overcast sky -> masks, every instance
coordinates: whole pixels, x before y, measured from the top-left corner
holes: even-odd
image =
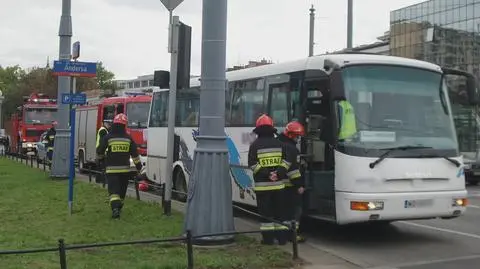
[[[228,13],[227,65],[244,64],[251,60],[265,59],[280,62],[301,58],[308,55],[309,11],[310,5],[314,4],[316,9],[315,52],[317,54],[344,48],[346,44],[346,10],[347,0],[229,0]],[[161,69],[168,70],[170,57],[167,51],[168,19],[168,12],[159,0],[72,0],[73,41],[81,40],[81,61],[103,61],[106,67],[115,73],[117,79],[129,79]],[[44,66],[48,55],[52,61],[58,58],[58,31],[62,0],[0,0],[0,65],[5,66],[19,64],[23,67]],[[389,28],[389,11],[409,5],[424,2],[420,0],[354,0],[354,46],[373,42]],[[192,74],[200,74],[201,24],[201,0],[186,0],[174,11],[183,22],[193,27],[192,46]]]

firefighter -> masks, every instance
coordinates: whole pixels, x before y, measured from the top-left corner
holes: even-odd
[[[105,158],[105,170],[108,183],[109,200],[112,212],[112,219],[120,219],[121,208],[123,208],[124,200],[129,182],[129,180],[138,174],[142,167],[139,156],[137,152],[137,147],[133,140],[125,131],[128,120],[126,115],[122,113],[115,115],[112,128],[110,133],[103,137],[97,150],[97,158],[101,160]],[[136,167],[136,172],[130,168],[130,157],[131,157]]]
[[[96,140],[96,149],[98,150],[101,140],[102,142],[103,137],[107,135],[109,132],[111,127],[110,125],[110,121],[108,120],[103,120],[103,124],[99,129],[97,133]],[[99,159],[97,159],[97,166],[98,170],[102,172],[101,174],[96,174],[96,178],[95,179],[96,183],[102,183],[105,181],[105,177],[103,172],[105,168],[104,165],[104,161]]]
[[[296,121],[293,121],[287,124],[283,132],[278,137],[279,140],[285,144],[286,149],[287,159],[291,164],[290,168],[287,173],[288,179],[285,180],[285,191],[284,189],[285,201],[289,201],[286,206],[287,214],[286,221],[290,223],[294,220],[296,221],[297,225],[296,229],[299,230],[299,226],[302,213],[302,196],[305,190],[305,182],[300,170],[299,150],[297,148],[298,140],[305,135],[304,125]],[[297,239],[298,242],[304,242],[305,238],[298,234]]]
[[[248,155],[248,165],[253,171],[253,175],[258,208],[259,214],[269,219],[273,219],[280,222],[284,222],[286,215],[284,208],[283,191],[285,186],[283,180],[287,178],[287,172],[290,166],[286,159],[285,149],[282,143],[274,137],[276,130],[273,125],[273,120],[268,116],[264,114],[256,120],[256,128],[252,131],[257,134],[257,139],[250,145]],[[262,230],[262,244],[272,245],[274,242],[275,237],[282,246],[287,243],[288,227],[284,225],[280,225],[269,220],[262,220],[260,230]]]
[[[56,129],[57,121],[52,121],[52,125],[50,129],[47,131],[46,138],[47,143],[46,145],[47,149],[47,153],[48,163],[51,164],[53,156],[54,144],[55,137],[56,133]]]

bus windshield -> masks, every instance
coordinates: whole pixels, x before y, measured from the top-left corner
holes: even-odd
[[[148,116],[150,105],[150,103],[146,102],[133,102],[131,103],[127,103],[127,106],[126,111],[128,119],[128,123],[127,127],[129,128],[136,129],[142,129],[147,128]]]
[[[49,124],[53,121],[54,121],[56,117],[57,108],[49,108],[44,107],[40,108],[26,108],[24,114],[24,120],[25,124],[39,124],[37,125],[45,124]]]
[[[436,150],[447,150],[449,155],[458,155],[458,145],[452,117],[449,98],[446,89],[445,83],[440,81],[442,77],[441,73],[416,68],[385,65],[363,65],[344,68],[343,76],[346,99],[351,105],[355,114],[357,132],[352,138],[341,141],[346,151],[350,148],[356,149],[356,152],[368,152],[373,148],[374,155],[382,153],[378,150],[396,147],[425,147]]]

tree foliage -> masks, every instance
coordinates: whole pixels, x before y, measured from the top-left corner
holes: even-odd
[[[53,71],[49,66],[45,67],[36,67],[28,69],[23,69],[18,65],[13,66],[0,67],[0,89],[3,93],[5,99],[2,106],[3,114],[7,117],[14,113],[17,107],[23,103],[23,96],[27,96],[35,92],[43,93],[56,98],[57,94],[58,78],[53,75]],[[97,62],[97,78],[77,78],[76,83],[76,88],[77,92],[82,92],[96,89],[109,90],[115,90],[115,86],[114,81],[115,75],[104,67],[102,62]]]

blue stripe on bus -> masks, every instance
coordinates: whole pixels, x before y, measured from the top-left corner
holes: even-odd
[[[243,168],[235,167],[231,167],[230,170],[233,177],[237,185],[244,190],[247,190],[253,187],[253,183],[251,179]],[[229,163],[232,164],[240,165],[240,155],[234,143],[230,137],[226,134],[227,140],[227,146],[229,154]],[[195,142],[196,138],[199,134],[198,129],[192,129],[192,136]]]

